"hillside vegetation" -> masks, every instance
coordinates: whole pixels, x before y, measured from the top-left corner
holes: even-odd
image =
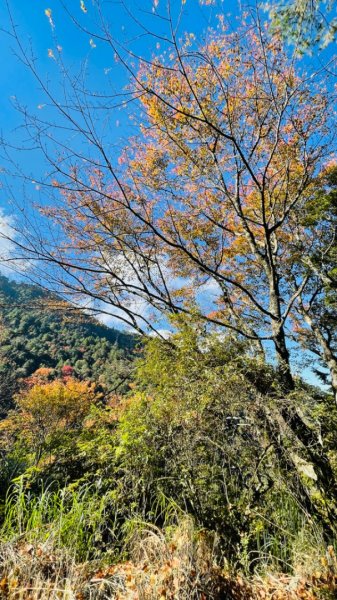
[[[49,368],[56,374],[60,374],[64,366],[71,366],[76,377],[102,384],[106,393],[125,387],[125,383],[128,378],[131,354],[136,344],[135,336],[104,326],[94,319],[73,309],[70,305],[61,301],[59,297],[46,292],[37,286],[11,281],[0,275],[0,409],[3,413],[11,403],[12,396],[24,378],[30,377],[38,368]]]

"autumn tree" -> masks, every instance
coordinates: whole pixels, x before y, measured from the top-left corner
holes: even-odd
[[[30,223],[16,240],[19,255],[26,255],[52,287],[70,294],[74,303],[88,299],[90,309],[109,313],[142,332],[161,329],[163,313],[193,314],[218,331],[230,330],[246,340],[263,356],[267,344],[273,345],[284,396],[279,398],[279,412],[283,423],[283,431],[274,415],[264,414],[272,443],[277,444],[288,426],[306,449],[308,459],[315,463],[321,488],[332,498],[336,492],[333,474],[318,437],[298,412],[295,399],[286,395],[294,390],[288,338],[296,339],[301,303],[307,300],[316,276],[312,268],[305,268],[293,239],[300,240],[302,256],[314,234],[303,219],[335,147],[334,94],[328,94],[331,85],[328,70],[306,73],[293,55],[288,56],[277,33],[270,32],[254,12],[237,30],[229,30],[221,14],[216,27],[197,39],[193,33],[179,34],[170,10],[164,19],[166,35],[154,36],[165,48],[150,59],[137,57],[132,50],[122,49],[107,26],[98,2],[99,31],[92,31],[73,17],[75,24],[110,51],[129,74],[130,82],[122,97],[90,92],[66,71],[64,95],[61,101],[37,72],[36,62],[26,54],[14,27],[18,48],[58,115],[58,123],[24,112],[29,134],[53,167],[49,180],[36,179],[51,199],[40,208],[50,232],[42,237],[41,229]],[[115,115],[111,105],[117,102],[127,104],[137,132],[118,155],[105,134]],[[140,23],[139,27],[149,36],[149,30]],[[64,135],[69,129],[70,137],[65,143]],[[107,115],[102,132],[102,114]]]
[[[277,35],[269,33],[256,16],[235,33],[229,33],[221,17],[216,31],[209,31],[205,44],[195,42],[193,33],[178,40],[171,22],[170,51],[149,61],[139,60],[139,70],[132,72],[129,94],[137,104],[139,135],[131,139],[117,161],[96,133],[93,108],[83,101],[81,119],[87,121],[86,126],[74,119],[73,110],[62,108],[62,115],[93,149],[88,155],[84,169],[75,158],[59,160],[48,155],[55,173],[47,185],[54,188],[53,201],[42,213],[59,228],[59,237],[43,239],[31,229],[19,241],[31,260],[49,264],[49,277],[77,297],[84,294],[133,327],[148,330],[156,327],[154,317],[163,312],[189,312],[192,306],[197,306],[201,316],[216,327],[231,329],[251,340],[262,353],[264,340],[273,342],[286,390],[293,387],[286,337],[287,321],[299,296],[308,283],[309,275],[292,272],[293,266],[289,243],[299,215],[312,191],[316,175],[330,156],[333,147],[335,127],[330,118],[328,94],[322,93],[322,86],[327,85],[326,74],[303,74],[293,58],[287,56]],[[30,125],[41,143],[41,122],[35,118]],[[116,50],[114,39],[104,30],[103,41]],[[200,302],[200,296],[212,289],[213,301]],[[291,280],[289,269],[296,279],[296,286]]]
[[[6,436],[16,439],[22,444],[26,445],[32,454],[34,464],[38,465],[41,458],[53,452],[56,448],[66,444],[66,438],[81,430],[84,420],[88,415],[91,407],[99,402],[101,396],[96,393],[93,385],[89,382],[81,382],[69,377],[64,380],[47,381],[50,369],[40,369],[35,379],[35,383],[16,395],[16,410],[11,412],[8,417],[1,425],[2,443],[6,440]]]

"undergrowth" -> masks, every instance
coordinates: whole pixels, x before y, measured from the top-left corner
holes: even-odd
[[[101,495],[94,485],[84,485],[78,489],[68,487],[61,489],[54,489],[50,486],[43,490],[38,495],[33,493],[26,486],[22,478],[11,487],[6,500],[4,520],[1,529],[1,538],[5,543],[23,539],[29,544],[45,543],[59,549],[67,549],[75,561],[83,561],[95,559],[102,553],[103,541],[104,536],[113,537],[114,529],[111,506],[111,493],[106,493]]]
[[[281,413],[285,402],[288,413],[299,405],[311,428],[321,427],[320,435],[331,457],[336,455],[335,437],[331,434],[336,423],[330,414],[328,401],[317,416],[312,407],[324,399],[310,395],[304,387],[285,399],[272,368],[247,357],[242,346],[208,338],[200,351],[199,333],[187,329],[175,337],[175,348],[153,339],[136,375],[137,390],[132,388],[128,396],[110,398],[108,402],[102,402],[102,395],[70,378],[56,384],[40,381],[26,388],[16,410],[0,426],[0,467],[5,473],[15,472],[16,479],[4,485],[0,530],[0,597],[6,600],[49,600],[55,598],[78,600],[203,600],[210,599],[247,600],[255,598],[294,600],[337,597],[337,570],[334,543],[335,536],[334,461],[331,468],[331,483],[325,478],[322,486],[323,461],[315,448],[306,453]],[[69,413],[68,397],[72,399],[72,409]]]

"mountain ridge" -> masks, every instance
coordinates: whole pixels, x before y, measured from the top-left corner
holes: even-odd
[[[98,322],[95,318],[75,309],[56,295],[45,291],[36,285],[13,281],[4,276],[0,276],[0,407],[11,406],[12,398],[22,380],[31,376],[38,368],[45,367],[54,369],[57,375],[65,365],[71,366],[76,377],[95,381],[103,386],[108,393],[115,388],[123,385],[138,338],[132,334],[114,329]]]

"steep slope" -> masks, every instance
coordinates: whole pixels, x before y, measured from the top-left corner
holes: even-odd
[[[106,327],[87,315],[69,310],[70,305],[66,305],[57,296],[49,294],[37,286],[12,281],[0,275],[0,406],[5,407],[10,405],[11,398],[21,379],[31,376],[38,368],[47,367],[59,371],[66,365],[73,367],[75,375],[80,378],[94,380],[102,384],[108,392],[122,388],[130,369],[130,363],[137,338],[130,334]]]

